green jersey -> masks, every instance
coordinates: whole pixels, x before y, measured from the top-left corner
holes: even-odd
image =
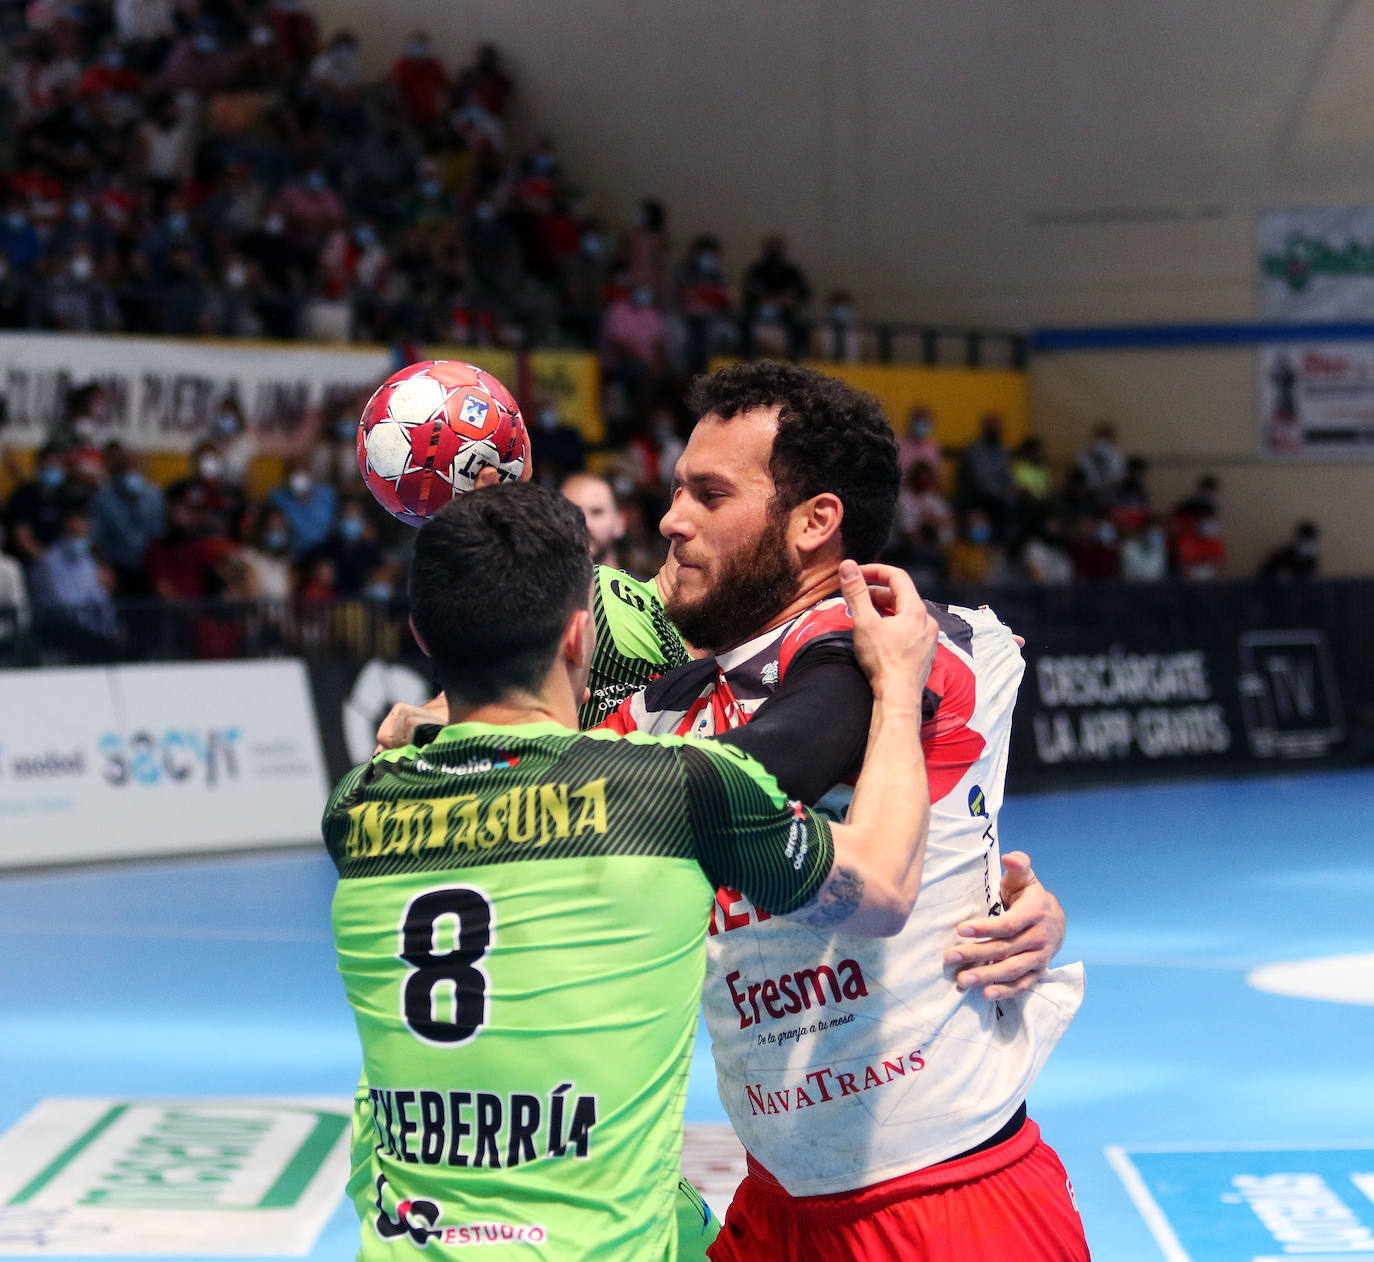
[[[787,800],[763,767],[728,747],[664,738],[575,733],[544,722],[520,727],[452,724],[428,745],[389,752],[351,772],[333,792],[324,820],[325,841],[339,872],[332,917],[338,961],[361,1040],[366,1098],[357,1126],[350,1193],[363,1220],[360,1260],[412,1258],[418,1243],[443,1258],[450,1248],[482,1244],[487,1260],[673,1259],[684,1094],[704,969],[704,937],[714,888],[724,883],[774,913],[792,911],[814,897],[834,858],[826,820]]]
[[[596,568],[592,605],[597,638],[589,679],[591,697],[579,710],[579,724],[584,730],[598,725],[628,697],[646,686],[651,680],[690,660],[677,630],[666,616],[654,581],[642,582],[622,571],[600,566]]]

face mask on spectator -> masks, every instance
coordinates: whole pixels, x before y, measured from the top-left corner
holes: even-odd
[[[123,64],[123,53],[118,49],[108,49],[101,56],[101,60],[104,65],[112,69],[120,68]]]
[[[844,304],[840,304],[832,307],[830,311],[830,318],[832,322],[846,325],[852,323],[854,315],[852,308]]]
[[[226,284],[232,289],[240,289],[246,286],[248,277],[245,265],[241,261],[235,260],[228,264],[225,274]]]
[[[391,599],[393,594],[391,584],[384,580],[369,582],[364,589],[364,595],[369,599],[375,601],[387,601]]]
[[[603,251],[603,244],[599,235],[589,231],[581,236],[580,247],[583,254],[589,257],[599,257]]]
[[[1217,537],[1219,530],[1217,523],[1213,520],[1205,519],[1198,524],[1197,531],[1200,537],[1208,539]]]
[[[216,51],[217,43],[216,38],[211,34],[205,33],[196,36],[193,42],[195,50],[202,55],[211,55]]]
[[[703,250],[698,253],[696,261],[698,269],[704,272],[713,273],[719,269],[719,260],[717,254],[710,250]]]
[[[363,536],[364,524],[361,518],[349,516],[341,519],[338,527],[340,535],[345,541],[357,541]]]
[[[217,433],[224,436],[232,436],[238,433],[241,425],[238,415],[231,409],[221,409],[216,418],[214,428]]]
[[[273,530],[265,533],[263,540],[264,545],[268,552],[276,554],[286,551],[290,542],[288,533],[283,530]]]
[[[427,40],[417,39],[413,39],[408,42],[406,46],[406,51],[408,56],[415,59],[423,59],[428,57],[430,52],[430,47]]]
[[[335,432],[337,438],[341,441],[351,441],[356,439],[358,423],[346,418],[336,422]]]
[[[146,482],[140,470],[127,470],[120,475],[120,483],[125,491],[132,494],[141,490]]]
[[[442,186],[439,180],[433,179],[427,179],[421,183],[421,192],[425,197],[433,199],[438,198],[442,192]]]
[[[1154,527],[1146,531],[1144,538],[1151,548],[1157,549],[1162,547],[1165,541],[1165,535],[1163,529],[1158,527]]]
[[[179,236],[185,235],[189,227],[188,215],[181,211],[175,211],[167,216],[167,227],[172,234]]]
[[[213,480],[218,478],[222,472],[222,462],[218,454],[208,453],[201,457],[198,466],[199,473],[202,478]]]
[[[72,200],[69,209],[69,216],[74,223],[84,224],[90,220],[90,204],[83,199]]]
[[[264,223],[265,231],[270,235],[280,235],[284,230],[285,225],[284,218],[280,213],[274,213],[267,216]]]
[[[83,537],[77,537],[66,540],[66,547],[70,555],[74,558],[79,558],[89,556],[91,552],[91,544],[89,538]]]
[[[1115,527],[1109,523],[1103,523],[1097,528],[1096,535],[1098,542],[1104,546],[1111,546],[1115,544],[1117,540],[1117,532]]]
[[[306,178],[306,185],[311,191],[320,192],[324,190],[326,186],[326,180],[324,174],[318,171],[311,171]]]
[[[42,467],[39,472],[38,477],[40,484],[48,488],[56,488],[64,483],[66,476],[65,470],[59,465],[52,464]]]
[[[1294,546],[1294,551],[1300,557],[1304,559],[1316,559],[1319,555],[1319,548],[1317,544],[1309,540],[1300,540]]]
[[[70,260],[70,270],[72,277],[78,281],[85,281],[90,279],[93,273],[93,262],[89,255],[83,254],[77,254]]]
[[[493,220],[495,216],[495,208],[488,202],[481,202],[475,207],[474,212],[476,219],[482,222],[489,222]]]
[[[312,485],[311,475],[301,469],[291,474],[289,481],[289,489],[298,497],[303,498],[309,495]]]
[[[548,175],[553,173],[556,167],[556,160],[552,154],[541,151],[531,156],[530,167],[532,172],[539,175]]]
[[[929,436],[932,431],[932,421],[928,418],[923,418],[913,421],[911,431],[915,437],[922,438]]]
[[[632,293],[632,302],[637,306],[641,308],[646,308],[652,305],[654,297],[652,289],[646,286],[637,286]]]
[[[557,428],[559,420],[559,413],[557,408],[552,406],[545,406],[538,411],[538,421],[541,428],[545,431],[552,431]]]
[[[342,41],[332,45],[331,54],[334,61],[341,66],[346,66],[350,64],[356,59],[357,51],[356,46],[348,41]]]
[[[27,218],[23,211],[19,210],[11,210],[7,216],[7,222],[9,227],[13,230],[18,231],[23,229],[27,223]]]
[[[360,225],[355,231],[355,242],[359,248],[366,250],[375,244],[376,238],[375,232],[370,225]]]
[[[977,544],[989,543],[991,536],[991,526],[986,523],[977,523],[969,526],[967,534],[970,542]]]

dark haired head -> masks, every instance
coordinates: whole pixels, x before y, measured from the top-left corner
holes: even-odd
[[[477,490],[455,498],[419,530],[409,580],[412,621],[433,662],[436,677],[450,696],[472,706],[489,704],[517,691],[534,690],[541,684],[554,659],[562,633],[573,610],[588,607],[592,570],[586,526],[581,511],[551,489],[532,483],[511,483]]]
[[[825,374],[790,363],[762,361],[734,364],[695,379],[688,394],[688,405],[696,421],[710,414],[727,420],[752,410],[778,408],[778,424],[769,466],[775,490],[774,510],[782,514],[821,493],[834,493],[844,506],[840,532],[846,556],[863,563],[873,560],[890,537],[900,479],[896,442],[877,399]]]

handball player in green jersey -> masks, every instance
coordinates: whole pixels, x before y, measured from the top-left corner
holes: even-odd
[[[360,1214],[362,1262],[483,1246],[485,1259],[675,1259],[680,1255],[674,1222],[683,1102],[703,971],[706,919],[717,884],[728,883],[773,912],[806,918],[820,930],[882,936],[900,931],[918,892],[929,805],[915,704],[934,653],[938,629],[903,572],[845,563],[842,588],[853,609],[856,652],[876,694],[868,752],[846,825],[833,824],[783,795],[764,767],[726,745],[575,731],[595,643],[585,525],[574,506],[539,486],[515,484],[476,491],[449,504],[419,533],[411,577],[412,621],[448,697],[448,723],[425,744],[386,752],[348,774],[330,797],[323,834],[340,874],[332,913],[338,960],[362,1044],[367,1110],[357,1130],[350,1193]]]

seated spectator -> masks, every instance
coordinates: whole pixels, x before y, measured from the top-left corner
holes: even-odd
[[[3,550],[5,542],[3,524],[0,524],[0,662],[4,662],[11,653],[19,632],[27,626],[29,603],[27,586],[22,565]]]
[[[1174,539],[1174,557],[1178,573],[1185,581],[1208,581],[1218,579],[1225,573],[1226,552],[1220,531],[1220,524],[1215,510],[1200,506],[1198,511],[1185,514],[1180,520],[1180,527]]]
[[[239,537],[246,503],[242,486],[230,476],[217,444],[204,440],[193,449],[191,476],[174,482],[166,491],[165,501],[169,516],[174,508],[186,535],[194,539],[235,540]]]
[[[789,358],[798,359],[805,349],[808,331],[803,312],[811,296],[811,289],[800,268],[787,257],[787,243],[781,235],[773,234],[763,240],[760,255],[747,269],[742,286],[742,340],[745,357],[753,356],[760,325],[778,322],[786,331],[786,352]]]
[[[863,356],[863,337],[857,325],[852,295],[847,290],[835,290],[827,300],[826,308],[813,333],[811,353],[820,359],[843,362],[858,362]]]
[[[14,549],[19,558],[29,563],[35,562],[62,534],[64,521],[72,514],[85,511],[91,496],[89,485],[71,478],[65,465],[63,448],[50,445],[40,451],[35,477],[17,487],[9,501],[7,519]]]
[[[1197,480],[1194,489],[1175,506],[1171,518],[1171,529],[1175,534],[1189,524],[1190,519],[1194,520],[1218,513],[1220,484],[1216,476],[1212,474],[1203,474]]]
[[[301,0],[272,0],[268,17],[274,34],[287,64],[294,74],[299,74],[308,67],[318,48],[318,29],[315,19]]]
[[[924,592],[947,581],[949,577],[948,561],[945,550],[933,526],[928,521],[920,526],[914,539],[901,555],[899,563],[908,571],[919,590]]]
[[[899,490],[895,518],[895,528],[903,547],[913,547],[923,526],[930,525],[940,546],[947,547],[955,538],[955,519],[952,507],[941,493],[934,470],[927,463],[918,463],[906,476]]]
[[[661,202],[653,198],[642,198],[626,241],[626,260],[629,271],[629,282],[632,288],[646,288],[655,295],[665,293],[668,280],[666,210]]]
[[[1142,456],[1132,456],[1126,462],[1125,473],[1114,494],[1112,504],[1113,517],[1123,532],[1137,529],[1152,512],[1152,502],[1147,483],[1148,463]]]
[[[565,479],[559,489],[561,494],[581,510],[586,521],[590,538],[592,561],[616,569],[622,568],[617,547],[626,532],[626,518],[616,501],[612,486],[604,479],[588,473],[577,473]]]
[[[42,554],[30,570],[30,589],[35,616],[42,622],[45,634],[54,636],[74,647],[112,647],[116,629],[115,614],[106,577],[93,553],[91,543],[91,522],[84,512],[76,511],[66,516],[59,536]]]
[[[1320,563],[1320,532],[1317,523],[1308,518],[1297,523],[1289,540],[1274,550],[1266,557],[1259,570],[1259,577],[1263,579],[1284,581],[1309,580],[1317,577]]]
[[[1033,583],[1043,586],[1059,586],[1071,584],[1075,577],[1075,565],[1069,547],[1063,518],[1057,512],[1050,512],[1033,528],[1022,547],[1020,557],[1022,568]]]
[[[734,347],[735,330],[730,311],[731,303],[721,267],[721,250],[718,238],[708,233],[694,239],[683,262],[674,276],[676,304],[684,325],[686,369],[693,374],[705,371],[711,357]]]
[[[657,308],[653,291],[646,286],[638,286],[627,296],[613,301],[605,310],[600,339],[602,364],[608,380],[619,385],[629,399],[642,409],[664,376],[667,366],[664,318]]]
[[[1053,475],[1045,458],[1042,441],[1036,436],[1027,436],[1017,449],[1011,464],[1011,479],[1015,495],[1031,509],[1037,509],[1048,501],[1053,491]]]
[[[439,59],[434,55],[428,33],[423,30],[415,30],[410,36],[400,57],[394,61],[390,71],[390,78],[398,93],[405,113],[413,123],[425,128],[435,120],[449,85],[448,75]]]
[[[1076,466],[1083,474],[1088,488],[1100,504],[1110,504],[1117,488],[1126,473],[1126,461],[1116,442],[1115,426],[1104,420],[1094,426],[1091,442],[1077,457]]]
[[[97,552],[111,567],[115,576],[116,594],[124,598],[151,595],[146,570],[147,551],[153,540],[161,537],[165,529],[163,496],[160,490],[146,482],[136,454],[112,441],[105,449],[106,481],[93,495],[90,505],[93,542]]]
[[[1003,550],[994,535],[989,514],[981,507],[971,507],[962,515],[962,527],[947,553],[948,577],[950,582],[959,585],[984,585],[998,583],[1005,575],[1005,560]]]
[[[292,462],[286,482],[272,489],[266,502],[283,513],[290,525],[292,537],[292,559],[297,562],[319,549],[330,536],[339,497],[333,486],[315,480],[306,461],[298,459]]]
[[[375,527],[365,514],[363,500],[350,496],[340,503],[333,527],[318,553],[332,561],[334,569],[334,590],[339,596],[352,598],[361,595],[371,576],[383,563],[383,553],[377,542]]]
[[[1082,521],[1076,529],[1070,545],[1075,577],[1081,582],[1095,582],[1115,580],[1120,577],[1121,551],[1118,530],[1109,513],[1102,509],[1094,518]]]
[[[1167,534],[1155,514],[1147,512],[1134,524],[1124,528],[1125,537],[1121,549],[1121,578],[1131,582],[1160,582],[1168,576],[1169,556]]]
[[[475,101],[490,115],[497,118],[504,116],[514,89],[514,83],[504,64],[499,47],[488,41],[478,46],[473,64],[460,73],[454,95]]]
[[[1009,454],[1002,443],[1002,420],[997,414],[989,414],[983,417],[980,438],[963,450],[960,464],[956,504],[964,510],[978,509],[987,518],[995,541],[1001,543],[1005,538],[1009,527],[1013,495]]]
[[[942,471],[943,453],[934,436],[934,417],[927,407],[918,405],[911,408],[907,416],[907,433],[898,442],[898,462],[904,478],[918,464],[925,463],[939,480]]]
[[[283,600],[292,594],[292,569],[289,559],[292,541],[289,523],[285,514],[278,508],[263,506],[258,512],[246,543],[239,554],[250,573],[249,585],[252,599]]]

